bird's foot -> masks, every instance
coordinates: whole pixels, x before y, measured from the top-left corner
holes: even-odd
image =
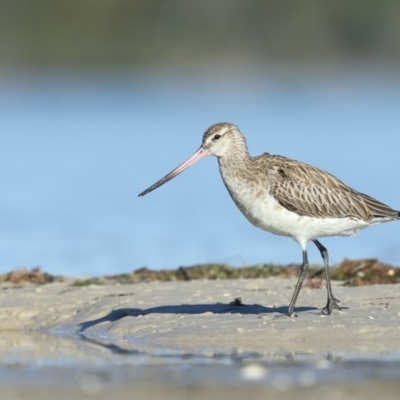
[[[340,300],[339,300],[332,296],[333,297],[328,297],[328,300],[326,306],[320,311],[319,315],[331,315],[334,309],[340,311],[342,310],[338,303],[340,303]]]
[[[285,312],[287,313],[280,314],[275,316],[274,318],[277,319],[282,319],[297,318],[298,316],[297,314],[293,312],[289,313],[289,311]]]

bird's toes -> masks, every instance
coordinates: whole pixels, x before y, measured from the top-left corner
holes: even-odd
[[[328,298],[328,300],[327,305],[323,308],[322,309],[319,314],[322,315],[331,315],[334,309],[340,311],[343,309],[338,304],[340,301],[338,299],[334,298]]]

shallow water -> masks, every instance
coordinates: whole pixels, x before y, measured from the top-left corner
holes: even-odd
[[[198,148],[203,131],[212,123],[225,120],[235,122],[247,137],[251,154],[267,151],[296,158],[328,170],[359,190],[370,194],[395,207],[400,207],[397,184],[400,168],[398,160],[400,85],[399,77],[385,71],[364,76],[357,71],[330,76],[281,74],[269,75],[257,74],[245,79],[196,79],[172,76],[31,76],[0,80],[0,106],[2,110],[0,160],[0,178],[2,189],[0,200],[0,273],[21,266],[32,267],[39,266],[52,273],[74,275],[97,275],[128,271],[144,266],[158,269],[208,262],[225,262],[237,265],[272,262],[279,264],[300,261],[300,250],[294,242],[254,229],[237,210],[220,180],[215,159],[208,159],[145,198],[137,198],[137,194],[184,160]],[[355,258],[376,257],[386,262],[400,264],[397,224],[388,224],[364,232],[357,239],[337,238],[322,241],[330,249],[331,262],[340,262],[344,257]],[[320,254],[311,246],[310,260],[320,263]]]
[[[129,350],[115,345],[107,344],[107,339],[103,338],[98,341],[86,338],[77,339],[55,335],[14,332],[10,335],[6,332],[2,339],[0,367],[0,386],[13,387],[52,388],[77,387],[90,394],[98,393],[106,387],[120,387],[124,385],[143,386],[157,382],[157,385],[188,387],[192,385],[208,387],[217,385],[221,387],[256,384],[283,392],[296,388],[311,388],[334,383],[360,385],[367,383],[383,384],[400,378],[400,354],[379,354],[364,356],[340,353],[315,356],[306,353],[274,354],[251,353],[236,351],[207,354],[206,348],[193,354],[167,352],[161,349],[155,349],[150,353]]]

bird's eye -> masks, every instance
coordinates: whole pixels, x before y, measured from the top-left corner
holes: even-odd
[[[215,134],[217,135],[214,135],[213,139],[214,141],[219,140],[221,136],[219,134]]]

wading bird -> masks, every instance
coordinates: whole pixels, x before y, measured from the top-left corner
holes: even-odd
[[[400,212],[395,210],[367,195],[353,189],[329,173],[307,164],[281,156],[266,153],[255,157],[250,156],[245,138],[233,123],[218,123],[205,130],[200,148],[186,161],[139,195],[143,196],[167,182],[204,157],[212,155],[217,157],[220,171],[224,184],[236,205],[250,222],[257,227],[275,234],[292,238],[301,246],[303,257],[298,280],[286,314],[292,317],[297,299],[309,267],[307,252],[307,245],[310,240],[316,245],[323,259],[327,286],[327,303],[320,313],[330,315],[334,309],[340,310],[339,300],[334,297],[331,287],[327,249],[318,241],[320,237],[337,236],[351,236],[357,234],[360,230],[373,225],[400,219]]]

